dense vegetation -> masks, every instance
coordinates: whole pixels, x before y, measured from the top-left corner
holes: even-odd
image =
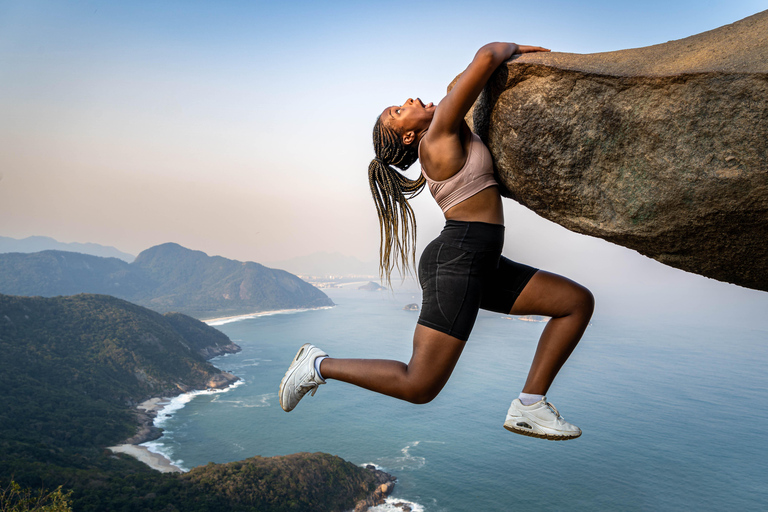
[[[161,312],[178,311],[200,318],[208,318],[279,309],[328,306],[333,303],[324,293],[288,272],[268,268],[253,262],[241,262],[217,256],[211,257],[200,251],[189,250],[177,244],[167,243],[145,250],[130,264],[116,258],[105,258],[72,252],[46,251],[28,254],[16,253],[0,254],[0,293],[15,295],[49,297],[82,293],[109,294]]]
[[[373,472],[354,465],[338,457],[320,453],[299,453],[280,457],[263,458],[255,457],[241,461],[224,464],[210,464],[196,468],[181,477],[194,486],[196,499],[209,510],[248,511],[252,510],[276,512],[327,510],[348,510],[354,508],[355,502],[370,494],[382,480]]]
[[[303,454],[265,459],[258,457],[235,463],[203,466],[183,475],[158,473],[130,457],[114,455],[105,449],[135,434],[137,424],[132,405],[150,396],[167,396],[188,388],[203,388],[211,377],[220,372],[201,357],[211,347],[228,347],[231,343],[226,336],[196,320],[177,314],[163,315],[113,297],[96,295],[48,298],[0,296],[0,431],[0,489],[9,489],[15,481],[25,490],[57,489],[60,485],[75,511],[164,511],[251,510],[268,511],[342,510],[351,508],[378,484],[376,474],[326,454]]]
[[[167,319],[157,313],[113,297],[96,295],[83,295],[53,298],[0,296],[0,385],[4,391],[0,396],[0,451],[6,467],[21,469],[31,462],[84,468],[101,447],[112,445],[132,435],[136,428],[136,418],[129,405],[152,396],[176,395],[182,390],[205,388],[208,381],[221,371],[207,362],[192,346],[200,346],[201,340],[186,340]]]
[[[11,481],[9,485],[4,489],[0,489],[0,512],[73,512],[70,503],[71,491],[65,493],[60,485],[57,489],[50,491],[43,489],[36,489],[22,488],[18,483]]]

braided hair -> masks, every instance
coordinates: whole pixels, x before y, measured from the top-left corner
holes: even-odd
[[[395,266],[402,272],[409,272],[411,265],[415,266],[416,223],[413,210],[408,201],[422,191],[427,180],[421,175],[415,180],[407,179],[400,171],[406,171],[418,158],[418,144],[405,145],[400,135],[392,128],[384,125],[380,117],[373,128],[373,141],[376,157],[371,162],[368,169],[369,183],[378,214],[380,227],[380,252],[379,257],[380,276],[382,280],[386,277],[387,285],[391,287],[391,273]]]

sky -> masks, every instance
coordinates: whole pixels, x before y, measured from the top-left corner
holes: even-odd
[[[50,236],[62,242],[95,242],[135,254],[154,245],[170,241],[214,255],[270,263],[320,251],[337,252],[371,262],[378,258],[378,224],[367,181],[367,165],[373,156],[371,129],[382,108],[416,96],[437,103],[452,79],[465,68],[479,47],[494,40],[539,45],[563,52],[592,53],[652,45],[713,29],[767,9],[768,1],[524,2],[495,1],[441,2],[78,1],[0,1],[0,237]],[[573,277],[591,287],[610,290],[612,308],[659,302],[657,286],[665,286],[669,303],[695,310],[717,298],[745,316],[768,306],[767,295],[674,270],[607,242],[568,232],[506,199],[507,256]],[[427,193],[413,201],[419,227],[419,249],[437,235],[444,220]]]

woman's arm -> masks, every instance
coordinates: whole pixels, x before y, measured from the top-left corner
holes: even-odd
[[[458,133],[465,116],[480,93],[493,72],[497,69],[500,64],[507,60],[514,54],[533,52],[548,52],[548,49],[532,46],[519,46],[514,43],[497,43],[488,44],[479,49],[473,60],[463,73],[453,88],[439,104],[430,127],[430,136],[441,136]]]
[[[462,168],[467,159],[460,129],[465,125],[464,118],[492,74],[500,64],[507,60],[514,54],[549,50],[540,47],[520,46],[513,43],[492,43],[482,47],[454,86],[437,107],[420,152],[421,166],[432,180],[444,180],[449,178]]]

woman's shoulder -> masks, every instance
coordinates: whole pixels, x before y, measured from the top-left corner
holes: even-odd
[[[451,135],[426,132],[419,143],[419,157],[422,169],[428,178],[437,181],[448,179],[459,171],[464,165],[468,156],[471,144],[475,139],[480,140],[478,136],[471,131],[465,122],[459,132]]]

